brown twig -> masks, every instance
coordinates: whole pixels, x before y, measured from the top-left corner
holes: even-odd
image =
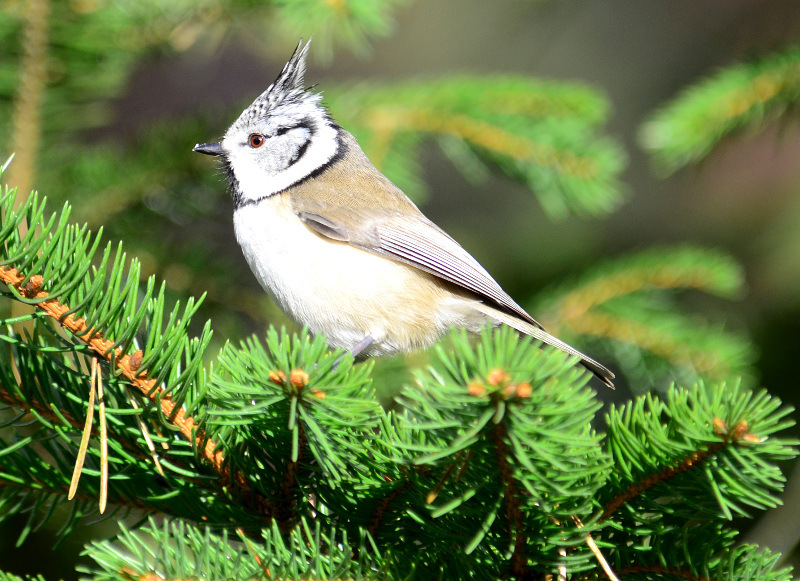
[[[440,493],[447,481],[455,470],[458,458],[456,458],[456,462],[450,463],[431,491],[430,491],[426,497],[426,503],[431,504],[434,502]]]
[[[600,521],[606,520],[627,502],[639,496],[651,488],[701,464],[728,444],[723,441],[714,444],[705,450],[694,452],[674,465],[656,473],[647,476],[630,486],[607,503],[601,516]]]
[[[374,538],[381,525],[383,524],[386,515],[393,503],[400,497],[412,488],[413,484],[411,479],[406,472],[405,477],[405,482],[401,485],[395,488],[388,494],[382,498],[374,510],[373,515],[367,530],[372,537]],[[422,470],[423,466],[418,469]]]
[[[506,442],[507,428],[503,422],[499,422],[491,432],[491,437],[494,442],[497,451],[498,467],[501,483],[504,489],[503,494],[503,503],[508,523],[509,536],[513,539],[514,548],[511,557],[511,571],[514,577],[518,579],[528,578],[527,560],[524,554],[525,538],[519,486],[513,476],[513,470],[509,462],[510,451]]]
[[[304,457],[307,446],[307,439],[302,423],[298,423],[298,454],[297,461],[288,460],[283,480],[280,486],[281,503],[276,509],[274,515],[279,527],[282,532],[289,532],[297,520],[297,508],[293,493],[297,485],[297,475]]]
[[[633,484],[606,503],[600,521],[606,520],[627,502],[642,494],[651,488],[676,476],[691,469],[696,468],[727,446],[740,440],[750,440],[755,437],[748,432],[748,426],[746,421],[742,420],[729,430],[717,417],[714,421],[714,431],[723,438],[719,441],[712,444],[704,450],[693,452],[673,465],[664,469],[659,472],[651,474]]]

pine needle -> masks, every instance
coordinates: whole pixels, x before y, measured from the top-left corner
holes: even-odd
[[[156,469],[160,476],[165,478],[165,474],[161,465],[153,442],[146,424],[145,424],[140,415],[137,414],[136,418],[141,432],[150,452]],[[126,387],[126,389],[131,405],[134,409],[139,409],[139,405],[130,389]]]
[[[92,363],[90,383],[89,398],[87,410],[87,415],[71,481],[68,497],[69,501],[73,499],[75,495],[83,466],[93,423],[93,418],[95,391],[95,387],[97,375],[97,368],[96,359],[92,358]]]
[[[92,373],[97,375],[97,385],[99,409],[100,435],[100,483],[99,510],[101,514],[104,513],[107,504],[108,488],[108,457],[107,426],[105,414],[105,404],[103,390],[102,373],[97,371],[98,364],[96,358],[92,358]]]
[[[586,543],[603,569],[610,581],[621,581],[615,573],[595,542],[592,537],[591,534],[587,533],[585,539]],[[578,528],[583,528],[583,524],[579,518],[573,515],[572,518]]]

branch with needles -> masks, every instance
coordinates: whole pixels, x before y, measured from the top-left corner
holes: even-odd
[[[114,348],[114,342],[88,326],[85,320],[75,318],[70,312],[69,306],[54,298],[50,298],[48,292],[42,289],[42,277],[35,275],[27,278],[14,268],[0,266],[0,281],[14,288],[20,295],[30,299],[42,299],[34,307],[57,321],[60,326],[89,347],[92,356],[88,411],[69,497],[74,495],[92,429],[94,404],[95,397],[99,404],[101,452],[101,511],[105,508],[108,476],[107,432],[101,374],[99,362],[107,363],[115,373],[123,377],[145,397],[158,406],[166,419],[175,426],[183,437],[196,444],[201,455],[218,473],[221,487],[230,487],[234,482],[242,498],[251,498],[251,488],[245,476],[239,472],[231,474],[226,464],[224,454],[215,441],[208,438],[192,417],[187,415],[165,391],[163,386],[156,385],[156,380],[148,376],[148,371],[139,367],[143,356],[140,350],[132,354],[123,353],[120,347]],[[155,449],[149,436],[145,435],[145,440],[150,442],[151,453],[155,458]],[[156,468],[161,475],[160,465],[156,462]]]

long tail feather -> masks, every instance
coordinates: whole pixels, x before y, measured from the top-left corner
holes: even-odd
[[[598,362],[543,330],[527,322],[485,304],[481,303],[478,308],[488,316],[498,322],[509,326],[525,334],[579,358],[581,364],[608,387],[614,389],[613,381],[615,377],[614,373]]]

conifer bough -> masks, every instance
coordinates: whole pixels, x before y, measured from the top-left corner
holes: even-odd
[[[383,410],[373,395],[370,363],[357,366],[326,348],[324,339],[269,330],[265,344],[254,338],[223,349],[211,374],[199,360],[211,336],[208,324],[198,339],[188,339],[185,329],[197,303],[174,309],[164,325],[164,289],[155,295],[153,279],[141,290],[135,262],[126,272],[124,254],[106,249],[95,267],[91,263],[99,242],[84,230],[67,224],[68,208],[58,217],[44,219],[44,206],[33,196],[15,211],[10,194],[2,202],[0,279],[7,284],[6,296],[36,306],[32,335],[0,335],[9,347],[17,378],[6,355],[0,356],[1,399],[36,418],[36,433],[0,443],[0,505],[8,515],[28,508],[44,522],[66,496],[86,381],[75,361],[88,350],[108,363],[110,504],[172,515],[173,521],[124,529],[116,539],[93,543],[85,550],[97,565],[83,570],[97,580],[128,577],[380,579],[395,578],[524,578],[553,575],[578,579],[605,575],[601,565],[625,576],[787,581],[789,575],[771,552],[736,546],[728,518],[775,505],[784,480],[775,462],[793,457],[795,443],[780,436],[790,410],[764,392],[751,392],[732,381],[671,390],[663,397],[648,395],[609,412],[605,436],[591,428],[600,404],[573,360],[504,329],[488,330],[473,343],[461,332],[433,351],[432,361],[402,391],[391,414]],[[156,437],[164,450],[165,486],[154,479],[155,469],[133,414],[180,437]],[[131,409],[121,395],[130,384],[154,404],[148,409]],[[82,478],[71,524],[78,519],[92,491],[91,483]],[[56,321],[75,338],[39,335],[44,319]],[[209,526],[189,525],[179,519],[189,519]]]

